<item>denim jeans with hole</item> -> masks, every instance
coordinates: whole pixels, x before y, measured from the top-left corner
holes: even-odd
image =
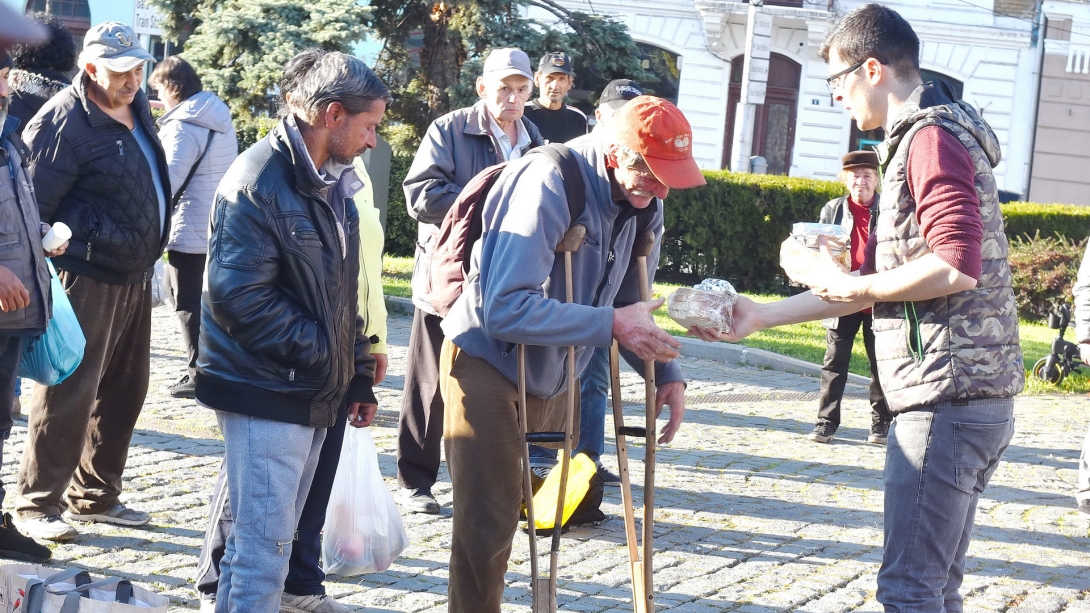
[[[1013,399],[986,399],[934,404],[896,415],[889,436],[884,476],[885,490],[885,524],[883,561],[878,576],[877,600],[884,605],[884,613],[959,613],[963,612],[962,597],[959,593],[978,500],[995,470],[1014,433]]]
[[[216,613],[278,613],[296,529],[316,468],[326,429],[284,423],[217,410],[217,417],[225,442],[225,459],[231,511],[234,521],[220,565],[219,586],[216,599]]]

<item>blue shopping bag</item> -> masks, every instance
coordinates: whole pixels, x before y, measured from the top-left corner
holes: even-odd
[[[51,262],[47,258],[47,263],[51,276],[51,289],[53,305],[52,316],[44,333],[38,337],[28,338],[25,345],[20,368],[20,376],[32,379],[43,385],[52,386],[61,382],[73,373],[83,359],[86,340],[70,302]]]

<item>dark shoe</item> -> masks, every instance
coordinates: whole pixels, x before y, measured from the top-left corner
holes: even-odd
[[[187,373],[181,377],[178,381],[171,385],[163,388],[169,395],[175,398],[195,399],[195,383]]]
[[[413,513],[430,514],[440,514],[440,505],[432,494],[429,488],[402,488],[400,492],[400,502],[407,510]]]
[[[599,463],[597,466],[597,476],[601,479],[604,486],[620,487],[621,482],[620,477],[610,471],[603,465]]]
[[[46,561],[51,557],[51,550],[35,541],[31,538],[20,533],[13,524],[10,514],[4,512],[0,529],[0,557],[10,559],[39,563]]]
[[[867,439],[868,443],[883,445],[887,444],[888,431],[891,423],[887,421],[881,421],[876,423],[872,424],[870,433]]]
[[[149,523],[150,517],[148,513],[130,508],[121,503],[117,503],[114,507],[102,512],[89,514],[78,514],[69,510],[64,513],[63,518],[71,522],[90,523],[103,523],[124,526],[142,526]]]
[[[821,421],[817,423],[812,432],[807,436],[810,440],[821,443],[828,443],[834,438],[834,434],[838,427],[830,422]]]

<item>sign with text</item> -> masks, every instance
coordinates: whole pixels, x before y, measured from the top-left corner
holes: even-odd
[[[160,24],[163,17],[157,8],[153,6],[146,0],[135,0],[135,6],[133,24],[133,29],[136,34],[141,35],[145,35],[162,36],[162,31]]]

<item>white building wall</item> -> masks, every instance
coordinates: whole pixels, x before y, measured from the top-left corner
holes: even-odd
[[[1002,147],[1004,159],[995,172],[999,187],[1023,194],[1030,164],[1036,96],[1038,49],[1031,46],[1032,22],[993,15],[991,0],[974,0],[975,8],[959,0],[904,0],[884,2],[910,21],[921,40],[921,67],[951,76],[964,84],[964,99],[979,110],[994,129]],[[682,57],[679,105],[694,127],[694,153],[703,168],[722,168],[723,146],[729,84],[730,59],[741,53],[745,37],[745,4],[728,0],[702,0],[700,12],[692,0],[558,0],[565,8],[614,16],[628,26],[634,39],[671,50]],[[825,82],[827,68],[817,55],[821,40],[836,18],[863,4],[865,0],[838,0],[835,15],[813,19],[787,10],[773,19],[772,51],[791,58],[802,66],[791,175],[834,180],[839,171],[839,157],[848,150],[852,120],[839,104],[833,105]],[[545,12],[531,12],[535,17],[547,19]],[[1046,3],[1069,4],[1063,0],[1047,0]]]

